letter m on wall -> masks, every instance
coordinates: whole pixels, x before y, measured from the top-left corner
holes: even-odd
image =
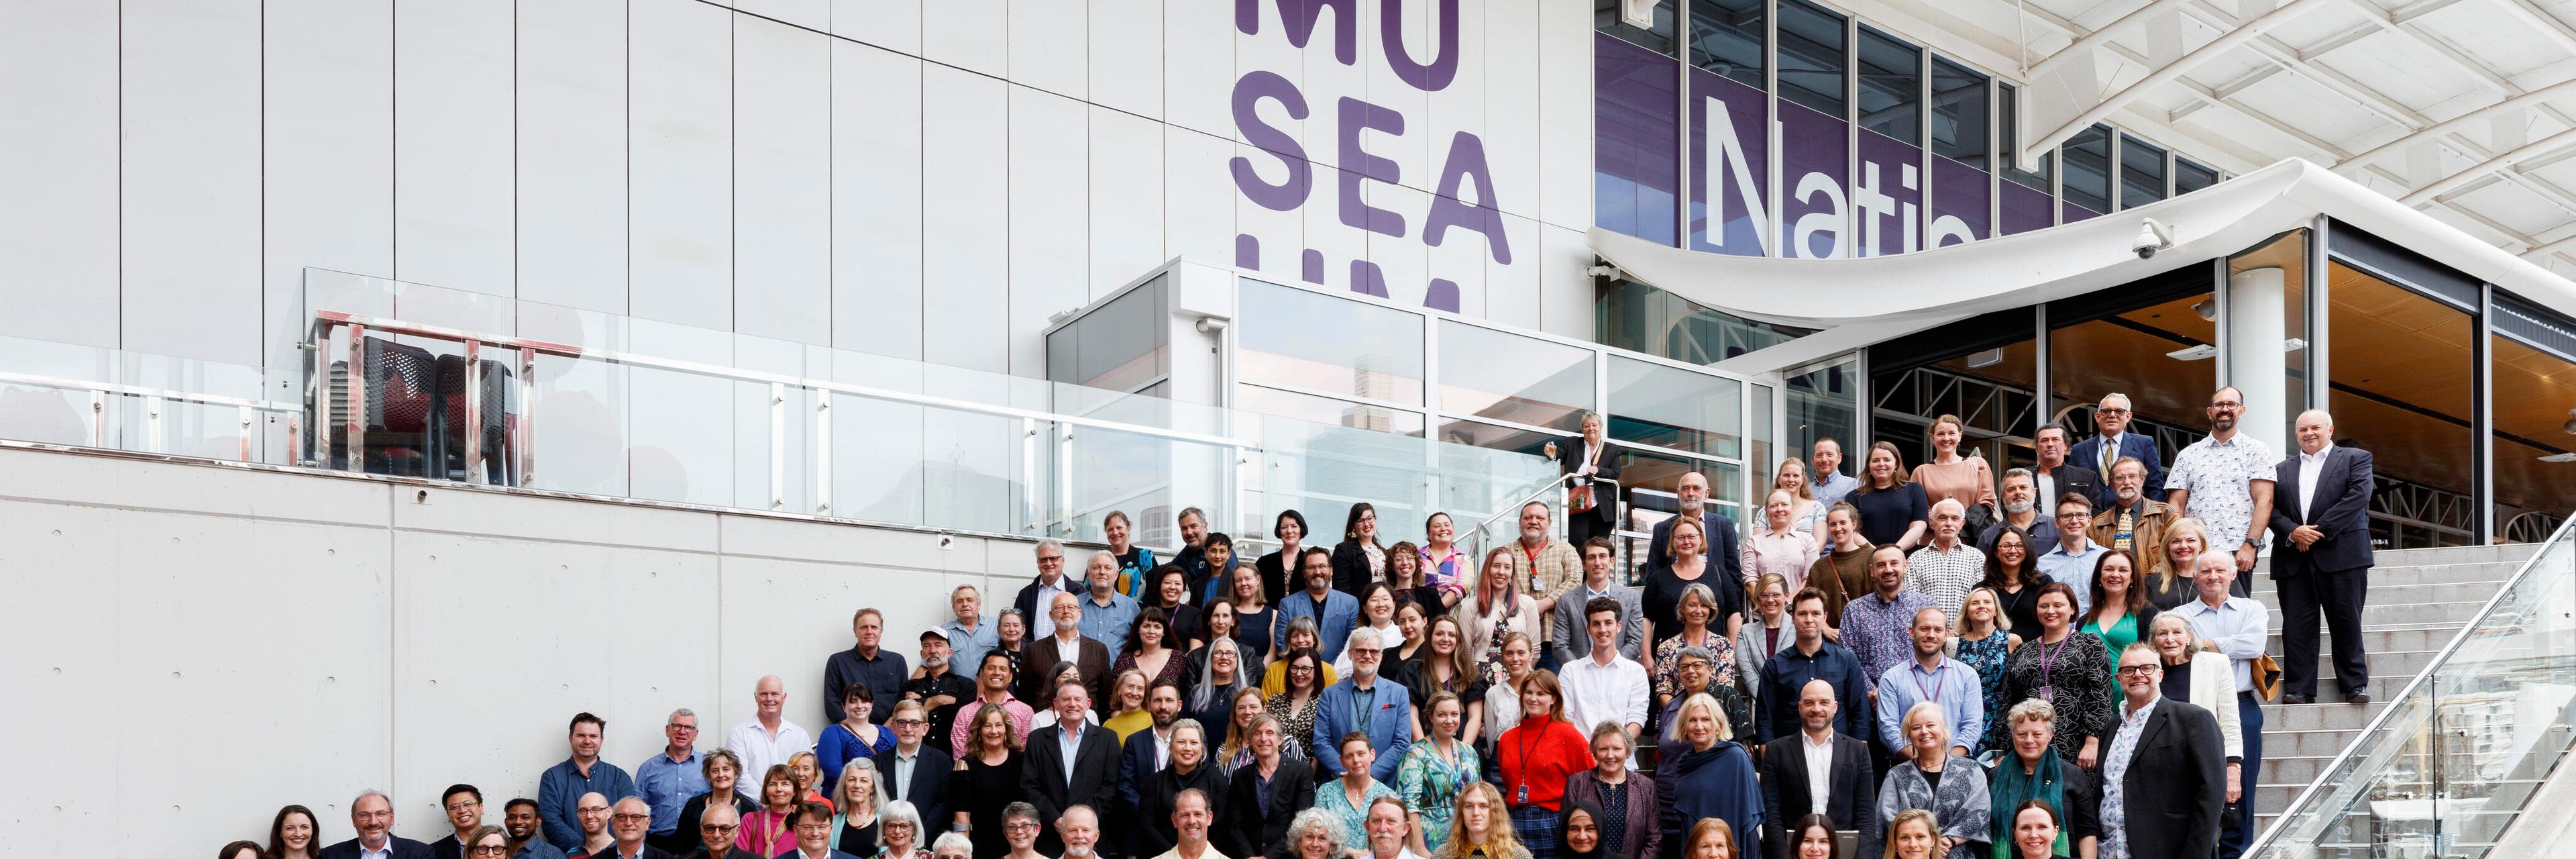
[[[1328,7],[1333,11],[1332,21],[1335,59],[1344,66],[1357,65],[1359,0],[1273,0],[1289,43],[1300,50],[1310,44],[1321,13]],[[1239,32],[1245,35],[1258,35],[1261,21],[1260,0],[1235,0],[1235,21]]]

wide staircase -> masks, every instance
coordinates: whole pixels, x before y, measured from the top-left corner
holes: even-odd
[[[2569,727],[2568,708],[2576,689],[2576,549],[2563,529],[2546,543],[2378,552],[2364,621],[2373,703],[2346,703],[2321,645],[2318,702],[2265,706],[2264,759],[2256,801],[2259,831],[2274,836],[2256,846],[2265,859],[2324,857],[2484,857],[2576,740]],[[2268,574],[2257,578],[2254,595],[2274,609],[2269,653],[2281,660],[2279,600]]]

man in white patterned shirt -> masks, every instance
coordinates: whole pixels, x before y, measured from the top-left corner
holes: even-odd
[[[1932,533],[1930,541],[1907,557],[1906,588],[1929,596],[1946,618],[1957,618],[1966,595],[1982,580],[1984,573],[1984,555],[1975,547],[1959,539],[1964,523],[1964,506],[1955,499],[1945,499],[1931,507],[1930,517]]]
[[[2210,435],[2183,450],[2166,475],[2165,486],[2175,519],[2193,515],[2207,525],[2208,551],[2232,553],[2240,575],[2235,593],[2241,596],[2251,593],[2244,574],[2252,570],[2271,516],[2276,460],[2264,442],[2238,431],[2246,407],[2242,393],[2230,386],[2216,390],[2206,410],[2211,424]]]

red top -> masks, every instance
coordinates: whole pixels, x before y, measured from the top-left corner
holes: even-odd
[[[1596,767],[1584,734],[1570,723],[1543,717],[1525,717],[1520,724],[1503,732],[1496,745],[1502,792],[1507,803],[1513,807],[1534,806],[1558,812],[1568,775]],[[1517,802],[1525,785],[1527,802]]]

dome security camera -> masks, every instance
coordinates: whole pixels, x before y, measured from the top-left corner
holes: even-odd
[[[2171,229],[2152,218],[2143,218],[2141,222],[2141,228],[2130,248],[2141,260],[2150,259],[2160,250],[2171,247],[2173,243]]]

